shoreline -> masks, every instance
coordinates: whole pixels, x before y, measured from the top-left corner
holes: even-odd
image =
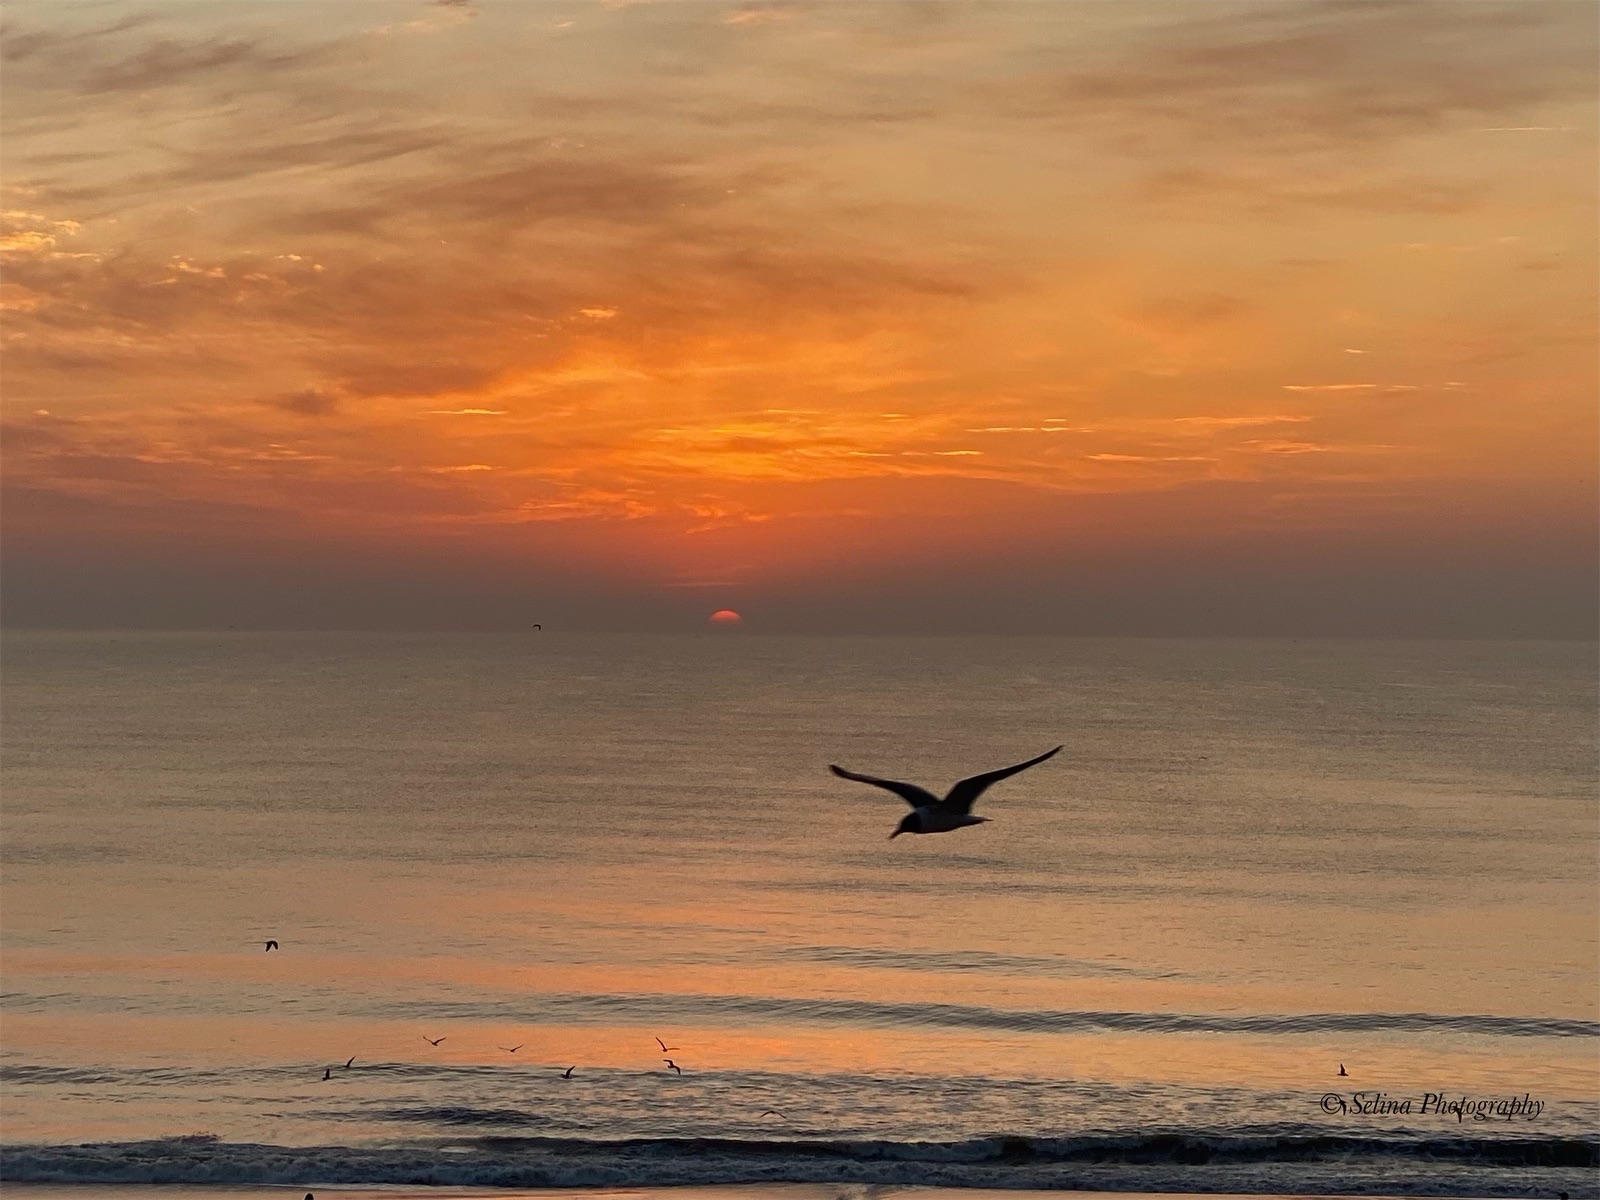
[[[1167,1200],[1203,1194],[1215,1200],[1261,1200],[1265,1197],[1316,1196],[1320,1193],[1254,1192],[1174,1192],[936,1187],[917,1185],[805,1184],[770,1183],[675,1186],[559,1188],[467,1188],[439,1185],[307,1185],[192,1185],[68,1183],[0,1183],[6,1196],[26,1200],[46,1200],[50,1197],[125,1197],[130,1188],[161,1200],[301,1200],[308,1192],[318,1200],[536,1200],[741,1200],[875,1200],[892,1195],[900,1200],[994,1200],[1023,1193],[1040,1199]],[[1409,1200],[1403,1194],[1361,1193],[1371,1200]],[[1434,1193],[1443,1200],[1479,1200],[1471,1194]],[[1574,1200],[1592,1200],[1582,1192],[1571,1194]]]

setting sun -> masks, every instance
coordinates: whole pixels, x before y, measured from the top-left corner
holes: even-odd
[[[740,614],[730,609],[721,609],[709,615],[708,622],[715,626],[733,627],[742,624],[742,618]]]

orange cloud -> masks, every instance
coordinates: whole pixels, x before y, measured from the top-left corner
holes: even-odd
[[[1363,6],[1189,15],[1137,4],[1076,10],[747,5],[710,13],[671,5],[599,5],[558,31],[538,6],[438,4],[376,37],[354,5],[251,26],[226,6],[180,6],[124,22],[75,21],[41,6],[8,38],[9,196],[0,217],[8,408],[5,445],[13,527],[46,542],[118,530],[294,530],[307,539],[435,539],[497,563],[516,537],[659,580],[747,578],[805,563],[958,553],[917,511],[952,512],[975,531],[960,553],[1011,537],[1018,515],[1092,499],[1186,509],[1201,484],[1262,489],[1254,510],[1217,503],[1215,535],[1250,539],[1287,515],[1271,496],[1307,495],[1371,520],[1355,476],[1426,498],[1446,525],[1490,487],[1579,488],[1592,472],[1592,151],[1590,30],[1564,6]],[[1573,136],[1484,138],[1480,130],[1548,128]],[[677,67],[640,51],[669,37]],[[1116,546],[1131,526],[1106,526],[1095,545]],[[179,130],[156,145],[131,130]],[[1405,253],[1422,243],[1472,252]]]

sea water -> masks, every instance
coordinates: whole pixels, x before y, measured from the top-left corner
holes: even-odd
[[[1,1163],[8,1180],[583,1185],[769,1180],[1108,1188],[1593,1194],[1597,1143],[1595,646],[1557,643],[567,635],[551,631],[512,635],[17,633],[6,638]],[[993,787],[975,808],[992,822],[935,836],[888,837],[907,809],[895,794],[831,776],[830,763],[931,788],[1060,746],[1059,756]]]

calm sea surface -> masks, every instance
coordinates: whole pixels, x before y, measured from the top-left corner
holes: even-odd
[[[628,1184],[773,1179],[1071,1186],[1434,1190],[1490,1195],[1557,1187],[1593,1196],[1597,1122],[1595,651],[1593,644],[458,635],[23,633],[5,639],[3,1132],[8,1179]],[[894,795],[830,776],[829,762],[932,787],[1060,745],[1059,757],[993,787],[976,809],[993,823],[944,835],[886,840],[906,809]],[[1519,1111],[1458,1109],[1517,1098]]]

